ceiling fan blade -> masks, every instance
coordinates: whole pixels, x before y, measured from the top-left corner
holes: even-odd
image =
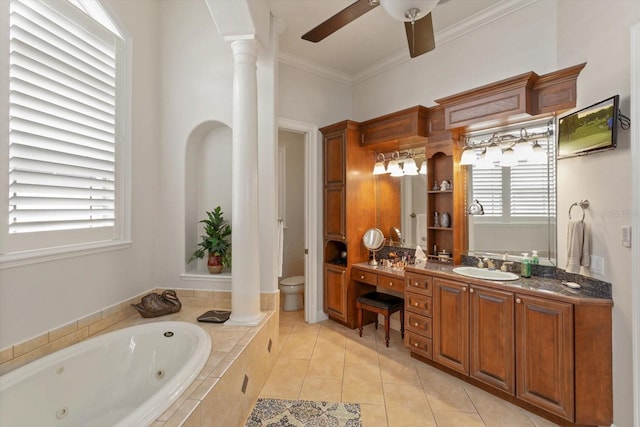
[[[317,43],[336,31],[343,27],[377,6],[377,4],[371,5],[368,0],[358,0],[333,16],[323,22],[302,36],[302,39]]]
[[[435,47],[435,42],[431,12],[429,14],[415,21],[413,26],[411,22],[405,22],[405,27],[409,48],[411,58],[421,55],[434,49]]]

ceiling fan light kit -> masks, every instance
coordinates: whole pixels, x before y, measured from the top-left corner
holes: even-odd
[[[383,9],[393,18],[399,21],[408,22],[412,22],[422,18],[431,12],[438,2],[438,0],[378,0]]]
[[[378,6],[381,5],[390,17],[404,23],[411,59],[436,48],[431,14],[431,10],[436,6],[439,0],[358,0],[324,21],[303,35],[302,39],[316,43],[337,31],[341,28]]]

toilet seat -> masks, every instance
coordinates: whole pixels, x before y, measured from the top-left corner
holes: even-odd
[[[289,286],[303,285],[304,283],[304,276],[293,276],[284,279],[280,281],[281,286],[282,285]]]

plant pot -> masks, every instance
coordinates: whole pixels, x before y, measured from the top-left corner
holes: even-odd
[[[211,274],[219,274],[222,270],[223,266],[221,257],[217,255],[211,254],[210,254],[208,258],[207,266],[210,273]]]

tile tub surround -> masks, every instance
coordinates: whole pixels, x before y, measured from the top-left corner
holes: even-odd
[[[212,341],[211,353],[208,361],[196,379],[182,395],[152,426],[201,426],[240,425],[249,413],[277,358],[278,349],[278,327],[279,313],[275,309],[278,305],[279,293],[261,294],[261,308],[268,313],[260,324],[254,327],[230,326],[197,322],[197,317],[209,309],[231,309],[230,292],[176,289],[183,306],[180,312],[156,318],[142,318],[129,304],[139,302],[140,298],[151,292],[161,292],[165,289],[156,289],[117,304],[29,340],[15,345],[0,352],[0,373],[3,374],[36,359],[96,335],[138,324],[157,321],[174,320],[196,323],[208,332]],[[242,390],[245,374],[248,378],[244,394]]]

